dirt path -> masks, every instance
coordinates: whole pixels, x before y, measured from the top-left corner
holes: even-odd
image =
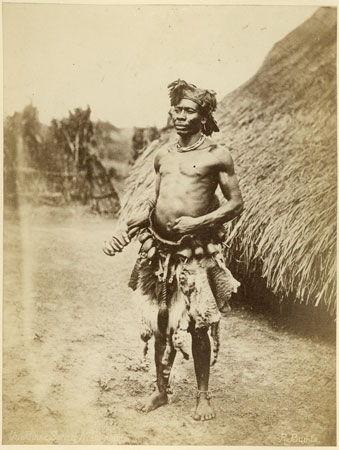
[[[244,310],[234,311],[222,320],[222,346],[218,363],[211,371],[211,385],[217,417],[213,422],[199,423],[192,419],[195,386],[192,361],[183,361],[179,355],[175,364],[171,384],[173,392],[169,405],[146,415],[135,410],[136,403],[151,391],[154,374],[151,351],[149,357],[149,366],[141,363],[142,343],[138,337],[137,319],[126,283],[137,251],[134,243],[122,254],[110,259],[101,252],[101,242],[111,234],[112,221],[90,216],[79,217],[57,209],[43,208],[25,215],[24,232],[14,220],[8,221],[5,230],[4,329],[3,444],[132,444],[155,445],[335,445],[335,348],[327,343],[294,335],[276,326],[266,318]]]

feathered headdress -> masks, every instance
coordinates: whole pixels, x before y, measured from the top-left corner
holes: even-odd
[[[168,85],[171,104],[171,106],[175,106],[184,98],[188,99],[198,104],[203,114],[207,119],[205,125],[204,123],[203,131],[205,135],[211,135],[214,131],[216,132],[220,131],[212,114],[216,109],[217,104],[215,91],[200,89],[194,85],[179,79]]]

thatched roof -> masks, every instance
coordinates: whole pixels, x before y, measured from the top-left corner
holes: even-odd
[[[237,261],[237,271],[250,276],[254,274],[265,278],[269,288],[283,299],[289,298],[299,302],[324,307],[333,314],[335,309],[336,287],[336,136],[337,124],[336,101],[336,10],[332,8],[320,8],[311,18],[275,45],[256,74],[246,83],[225,97],[219,105],[217,118],[221,132],[213,136],[219,142],[225,142],[230,145],[244,199],[245,210],[239,219],[228,225],[228,260]],[[129,179],[127,195],[122,210],[122,217],[142,206],[143,200],[152,192],[154,179],[152,155],[156,149],[175,137],[172,132],[166,131],[159,140],[152,143],[135,165]]]

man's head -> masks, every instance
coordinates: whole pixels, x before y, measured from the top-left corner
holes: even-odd
[[[192,134],[201,131],[206,135],[211,135],[215,131],[220,131],[212,114],[216,108],[216,96],[215,92],[207,90],[199,89],[196,86],[179,79],[175,81],[168,86],[170,91],[169,93],[172,107],[170,112],[176,129],[179,134]]]

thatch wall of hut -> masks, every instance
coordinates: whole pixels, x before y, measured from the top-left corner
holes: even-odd
[[[245,209],[241,216],[227,225],[226,254],[229,263],[243,282],[259,279],[265,281],[267,287],[281,299],[323,308],[333,314],[335,310],[336,296],[336,158],[337,140],[336,59],[336,8],[320,8],[312,17],[276,44],[267,56],[257,73],[243,85],[225,97],[219,104],[217,118],[221,132],[212,135],[218,143],[227,145],[231,150],[244,199]],[[126,197],[123,202],[121,220],[125,220],[129,213],[143,207],[146,199],[153,194],[154,184],[153,155],[156,150],[176,139],[174,131],[165,131],[158,141],[153,142],[135,164],[129,178]]]

